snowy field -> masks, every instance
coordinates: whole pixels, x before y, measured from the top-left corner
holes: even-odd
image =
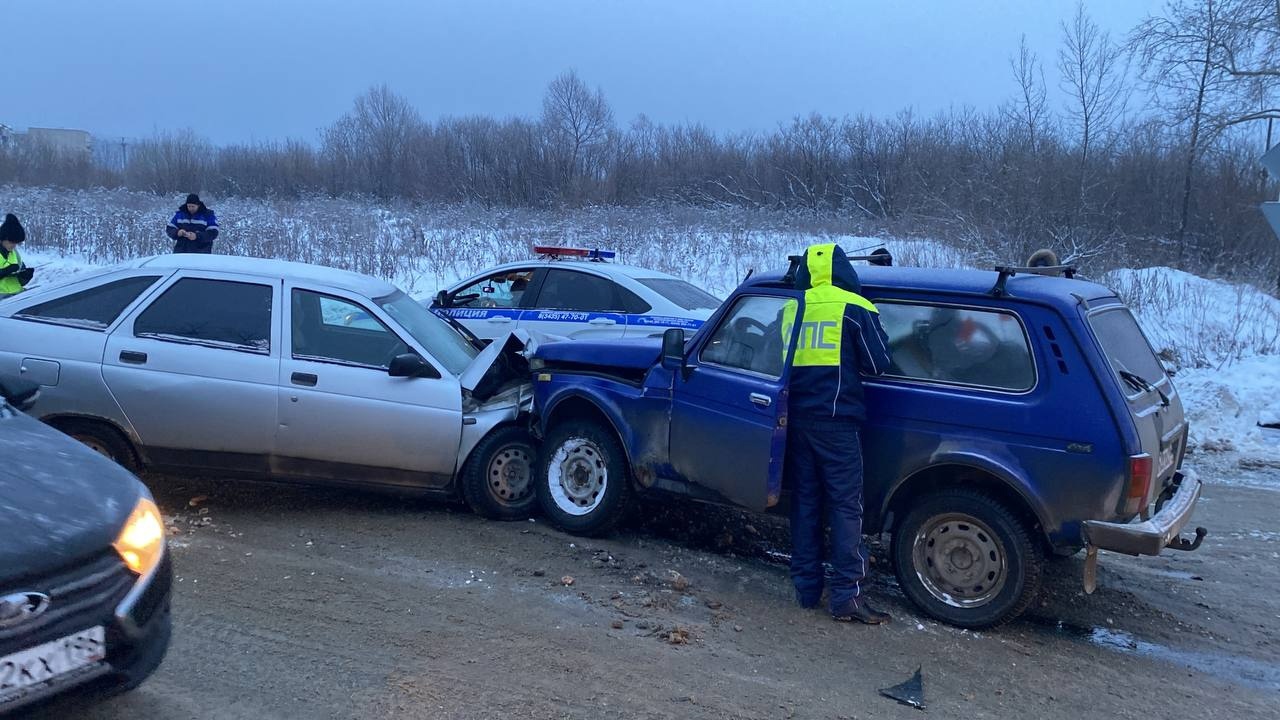
[[[230,199],[213,203],[225,231],[217,246],[218,252],[295,260],[342,267],[386,278],[416,297],[423,297],[496,263],[527,258],[534,243],[573,245],[617,250],[620,261],[679,275],[723,298],[751,271],[776,268],[813,241],[837,242],[850,252],[885,245],[902,266],[964,267],[974,264],[968,253],[931,240],[865,237],[829,221],[731,209],[656,208],[590,208],[567,211],[503,210],[468,206],[391,208],[345,200],[320,199],[292,202]],[[1245,464],[1280,467],[1280,431],[1260,427],[1280,422],[1280,300],[1251,286],[1204,278],[1169,268],[1118,269],[1095,279],[1115,289],[1132,307],[1151,342],[1171,370],[1192,424],[1192,446],[1195,451],[1237,453]],[[171,246],[162,229],[177,203],[141,193],[102,190],[86,192],[6,188],[0,195],[0,210],[20,214],[31,238],[22,249],[27,262],[38,266],[38,284],[55,283],[126,259],[164,252]]]

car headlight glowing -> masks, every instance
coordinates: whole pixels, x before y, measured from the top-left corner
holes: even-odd
[[[164,525],[158,508],[152,499],[144,495],[138,501],[134,509],[119,534],[113,546],[130,570],[140,575],[145,575],[158,564],[163,553],[164,543]]]

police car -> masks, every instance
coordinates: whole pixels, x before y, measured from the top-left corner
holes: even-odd
[[[518,328],[574,338],[625,338],[660,336],[668,327],[696,331],[720,304],[720,300],[685,280],[656,271],[613,263],[615,252],[580,248],[534,246],[535,259],[496,266],[438,293],[430,309],[455,319],[479,337],[492,339]]]

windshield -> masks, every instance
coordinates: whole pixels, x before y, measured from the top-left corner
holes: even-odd
[[[1136,321],[1127,309],[1120,308],[1090,315],[1089,322],[1113,369],[1117,374],[1132,373],[1146,383],[1153,385],[1158,383],[1166,377],[1163,368],[1156,357]]]
[[[673,278],[635,278],[638,282],[653,290],[669,301],[686,310],[715,309],[719,307],[720,301],[716,297],[685,281]]]
[[[378,305],[393,318],[421,345],[452,374],[459,376],[479,352],[467,338],[435,314],[427,310],[400,290],[392,294],[375,300]]]

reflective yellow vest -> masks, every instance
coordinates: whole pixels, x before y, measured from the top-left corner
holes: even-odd
[[[12,295],[22,291],[24,288],[16,276],[12,275],[0,279],[0,297]],[[21,266],[22,262],[19,254],[16,248],[6,256],[0,248],[0,270],[10,266]]]

